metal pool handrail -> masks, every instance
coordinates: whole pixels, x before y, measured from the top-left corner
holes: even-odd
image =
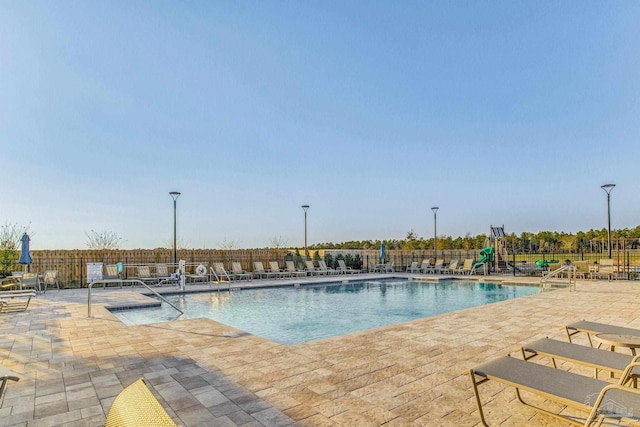
[[[108,279],[106,280],[98,280],[93,282],[88,285],[88,317],[91,317],[91,290],[93,285],[97,283],[103,283],[103,284],[116,282],[121,283],[136,283],[140,284],[146,288],[154,294],[173,308],[180,312],[180,314],[184,314],[183,311],[170,302],[156,291],[148,286],[147,284],[142,281],[137,279],[133,279],[117,280]]]

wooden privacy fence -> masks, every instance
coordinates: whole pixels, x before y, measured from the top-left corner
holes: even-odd
[[[174,267],[172,249],[136,249],[132,250],[36,250],[31,252],[33,263],[26,269],[42,274],[47,270],[58,270],[61,286],[69,288],[86,287],[87,263],[115,264],[119,262],[124,264],[123,278],[135,276],[136,272],[135,265],[165,263],[169,265],[171,271]],[[206,263],[209,268],[213,262],[223,262],[226,268],[231,270],[231,262],[240,262],[244,270],[254,271],[254,261],[260,261],[266,264],[270,261],[278,261],[282,267],[285,260],[294,258],[295,249],[242,249],[230,250],[208,249],[182,249],[177,251],[177,259],[186,261],[192,270],[200,263]],[[510,262],[533,264],[538,260],[583,261],[593,263],[606,256],[601,253],[529,253],[509,254]],[[361,268],[365,270],[381,261],[379,250],[327,250],[310,250],[310,256],[331,259],[328,264],[334,268],[337,256],[359,256],[362,263]],[[435,260],[436,256],[433,250],[386,250],[386,260],[394,262],[396,271],[404,271],[409,264],[427,259]],[[640,277],[640,256],[637,250],[614,252],[613,257],[617,265],[626,266],[629,272],[639,272],[628,278]],[[453,259],[463,260],[468,257],[478,261],[479,249],[471,250],[441,250],[437,252],[437,258],[443,258],[447,264]],[[22,271],[26,268],[18,263],[19,251],[3,255],[1,275],[10,275],[12,271]]]

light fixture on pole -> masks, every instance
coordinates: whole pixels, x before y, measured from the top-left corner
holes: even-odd
[[[176,202],[177,198],[181,195],[181,193],[176,191],[173,191],[168,194],[173,198],[174,217],[173,236],[173,258],[174,268],[177,268],[177,251],[176,228]]]
[[[310,206],[305,204],[301,206],[304,211],[304,244],[305,258],[307,259],[309,258],[308,254],[307,245],[307,210],[308,210]]]
[[[612,256],[611,239],[611,230],[610,207],[610,194],[616,184],[605,184],[600,187],[607,193],[607,207],[608,229],[608,257],[610,260]]]
[[[437,212],[439,209],[439,207],[432,207],[431,210],[433,211],[434,215],[434,256],[437,255]]]

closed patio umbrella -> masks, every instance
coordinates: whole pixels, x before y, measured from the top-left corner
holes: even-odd
[[[21,252],[19,260],[19,264],[25,265],[25,272],[28,266],[32,263],[32,258],[30,252],[30,238],[25,231],[21,239]]]
[[[386,258],[385,246],[384,242],[382,242],[380,248],[380,253],[381,263],[384,263],[384,261]]]

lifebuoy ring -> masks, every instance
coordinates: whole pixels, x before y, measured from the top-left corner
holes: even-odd
[[[196,274],[200,276],[202,276],[206,274],[206,267],[202,264],[200,264],[196,269]]]

